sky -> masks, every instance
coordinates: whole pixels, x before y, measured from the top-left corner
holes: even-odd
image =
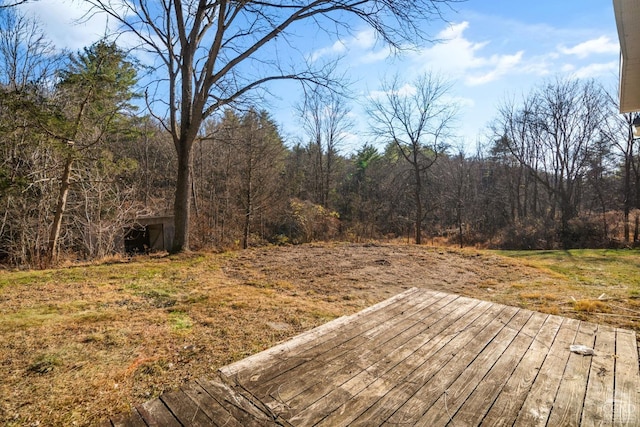
[[[352,33],[338,40],[319,37],[310,29],[301,28],[304,43],[299,48],[315,61],[341,56],[340,68],[354,82],[351,89],[355,99],[349,101],[354,128],[348,132],[344,149],[345,153],[352,152],[367,142],[373,142],[367,131],[368,121],[364,109],[369,95],[379,89],[381,81],[396,74],[408,83],[426,72],[438,73],[452,83],[449,96],[459,107],[456,123],[457,134],[450,143],[472,152],[478,143],[486,143],[489,137],[488,124],[496,117],[497,109],[506,99],[523,97],[537,86],[557,77],[594,78],[611,91],[617,91],[619,50],[612,0],[539,0],[535,2],[520,0],[468,0],[446,14],[446,22],[434,21],[426,30],[437,42],[425,44],[400,55],[392,55],[388,49],[376,42],[374,33],[364,26],[356,27]],[[21,7],[24,13],[35,15],[56,46],[76,50],[89,45],[104,35],[107,24],[104,18],[95,18],[82,25],[74,21],[83,14],[78,0],[40,0]],[[301,101],[299,90],[275,90],[277,96],[271,99],[267,108],[280,127],[285,139],[292,141],[303,137],[299,134],[300,124],[292,112],[292,106]]]

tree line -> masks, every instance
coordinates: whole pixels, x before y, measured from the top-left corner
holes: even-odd
[[[330,75],[306,70],[293,75],[272,75],[302,81],[306,95],[295,110],[302,126],[297,142],[285,140],[271,116],[253,99],[240,96],[255,86],[253,81],[241,82],[215,72],[216,54],[188,59],[186,32],[178,37],[186,45],[178,51],[163,53],[171,78],[185,71],[179,63],[200,64],[210,58],[212,69],[186,69],[197,81],[191,85],[176,77],[171,85],[178,95],[155,99],[140,89],[140,65],[113,41],[105,39],[74,53],[58,52],[33,20],[10,9],[0,11],[0,261],[19,266],[44,266],[54,264],[60,255],[95,259],[123,250],[123,230],[141,216],[176,214],[176,218],[177,249],[223,248],[336,239],[360,240],[394,238],[507,248],[605,247],[637,244],[640,232],[640,172],[637,142],[631,130],[632,116],[616,114],[616,101],[595,81],[559,78],[542,82],[529,93],[501,105],[486,139],[471,152],[455,142],[456,107],[447,95],[451,84],[438,75],[426,74],[409,83],[397,76],[382,83],[383,90],[366,104],[372,127],[359,148],[346,152],[344,138],[353,126],[346,101],[330,82]],[[183,20],[191,25],[236,16],[198,6]],[[144,9],[136,9],[140,19],[130,30],[141,32],[137,25],[158,22]],[[162,116],[149,104],[163,102],[170,114]],[[251,57],[256,40],[247,46],[241,61]],[[211,95],[226,84],[233,93]],[[199,111],[197,120],[185,117],[185,108],[192,112]],[[367,13],[371,25],[383,25]],[[171,21],[171,11],[158,12]],[[408,93],[401,90],[408,83],[414,90]],[[348,12],[360,13],[356,2]],[[390,28],[380,27],[380,31],[394,35]]]

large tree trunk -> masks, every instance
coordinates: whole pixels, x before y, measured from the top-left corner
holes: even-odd
[[[191,179],[192,151],[193,141],[181,140],[177,146],[178,166],[175,196],[174,207],[174,218],[175,232],[173,242],[170,253],[176,253],[189,251],[189,223],[191,203]]]

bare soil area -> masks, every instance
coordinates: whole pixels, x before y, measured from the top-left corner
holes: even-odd
[[[313,245],[257,249],[241,252],[225,264],[224,271],[228,276],[246,283],[254,281],[276,283],[284,281],[294,283],[303,291],[323,295],[328,301],[349,300],[356,302],[357,308],[363,308],[412,287],[428,288],[480,298],[489,298],[496,301],[509,301],[513,290],[513,284],[539,283],[554,280],[553,275],[501,256],[473,251],[410,245],[358,244],[319,244]]]

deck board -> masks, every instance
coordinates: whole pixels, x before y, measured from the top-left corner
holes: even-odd
[[[317,402],[301,414],[296,415],[291,419],[297,422],[302,421],[301,425],[306,425],[305,420],[316,420],[317,416],[316,412],[332,410],[323,421],[325,425],[348,425],[357,417],[380,400],[380,404],[390,409],[398,408],[398,402],[404,402],[414,394],[427,380],[431,378],[445,366],[448,361],[455,357],[456,352],[464,343],[473,339],[478,329],[488,325],[502,311],[502,307],[495,307],[495,312],[491,313],[492,307],[474,320],[471,316],[464,319],[466,322],[447,329],[437,336],[432,345],[424,346],[410,358],[405,360],[383,375],[377,378],[370,378],[374,380],[363,389],[361,381],[349,381],[331,393],[339,393],[346,390],[346,396],[357,396],[353,399],[347,398],[343,403],[336,399],[327,399]],[[364,425],[368,423],[361,419],[354,425]],[[381,422],[385,418],[381,416],[376,419]]]
[[[289,406],[298,407],[299,405],[294,399],[298,396],[302,396],[302,400],[312,403],[316,400],[327,394],[337,385],[341,385],[364,372],[377,377],[386,366],[397,364],[396,358],[404,359],[403,355],[396,352],[397,348],[407,351],[422,343],[424,330],[441,320],[452,308],[461,307],[457,304],[448,304],[454,299],[449,298],[438,301],[443,304],[447,304],[450,308],[444,307],[434,313],[422,312],[422,316],[415,318],[408,318],[404,325],[399,325],[402,330],[381,336],[378,342],[383,341],[373,348],[362,347],[354,349],[348,353],[341,353],[339,360],[334,359],[327,365],[316,359],[312,365],[318,367],[317,374],[318,381],[314,383],[309,383],[308,376],[317,373],[312,369],[303,372],[299,375],[285,379],[272,397],[282,404]]]
[[[613,421],[613,410],[615,359],[615,329],[610,327],[599,325],[595,342],[595,355],[591,357],[591,368],[589,372],[588,385],[585,398],[582,420],[582,426],[593,426],[612,425]]]
[[[547,424],[555,426],[574,426],[580,423],[592,358],[573,353],[570,354],[562,376],[560,386]],[[593,349],[597,329],[597,325],[582,322],[573,344],[581,344]]]
[[[368,331],[364,331],[358,338],[354,338],[349,344],[336,347],[324,358],[317,358],[301,364],[284,375],[278,376],[253,388],[253,392],[262,396],[272,396],[276,402],[287,404],[296,396],[304,392],[311,386],[316,385],[309,383],[308,376],[315,376],[320,379],[326,378],[325,384],[331,387],[342,380],[346,381],[360,371],[368,368],[379,359],[396,348],[404,346],[409,340],[420,332],[425,323],[430,321],[435,316],[442,315],[443,308],[455,299],[454,295],[445,296],[441,299],[433,301],[422,301],[404,314],[401,318],[393,319],[383,322],[384,328],[376,326]],[[375,340],[378,344],[374,349],[367,345],[371,340]],[[323,392],[316,388],[315,394]],[[358,344],[354,345],[355,340]]]
[[[629,331],[617,329],[616,332],[616,359],[614,417],[614,425],[619,426],[630,426],[637,425],[638,421],[638,413],[640,406],[640,390],[639,392],[640,377],[638,355],[638,350],[635,333]]]
[[[526,310],[455,295],[421,289],[411,289],[354,315],[340,318],[265,351],[220,369],[217,378],[201,379],[139,406],[128,418],[118,417],[111,420],[109,425],[206,426],[387,426],[502,425],[543,426],[640,425],[640,373],[635,332]],[[571,344],[582,344],[595,349],[595,356],[583,356],[569,351]]]
[[[546,317],[532,315],[523,328],[519,331],[503,353],[497,358],[487,375],[474,385],[474,389],[470,396],[465,400],[456,414],[452,416],[453,425],[479,425],[493,404],[529,348],[545,322]]]

